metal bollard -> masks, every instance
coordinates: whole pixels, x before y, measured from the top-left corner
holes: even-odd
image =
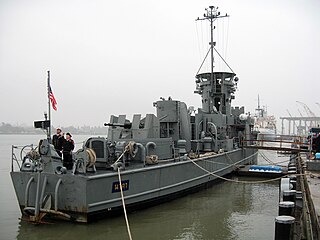
[[[296,199],[295,197],[296,201],[296,206],[301,209],[303,208],[303,201],[302,192],[300,191],[296,191]]]
[[[290,187],[292,190],[296,190],[296,180],[290,180]],[[291,186],[292,184],[292,188]]]
[[[288,178],[281,178],[280,186],[279,197],[279,201],[284,201],[283,198],[283,192],[289,190],[290,190],[290,179]]]
[[[291,174],[297,174],[297,171],[295,170],[288,170],[288,174],[290,175]]]
[[[298,169],[294,166],[289,166],[288,168],[288,172],[291,171],[296,171]]]
[[[287,190],[283,192],[283,201],[288,201],[295,202],[295,200],[296,190]]]
[[[290,240],[291,230],[293,225],[295,221],[295,218],[291,216],[279,216],[275,218],[275,240]]]
[[[289,179],[292,180],[296,180],[296,175],[292,175],[288,176]]]
[[[293,215],[294,213],[294,209],[295,203],[290,201],[283,201],[279,203],[279,213],[278,211],[279,216],[295,216]]]

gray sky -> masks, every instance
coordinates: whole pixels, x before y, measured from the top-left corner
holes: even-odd
[[[58,103],[58,112],[52,112],[53,126],[83,125],[102,126],[112,114],[155,113],[152,103],[162,97],[170,97],[186,102],[188,106],[200,107],[200,96],[193,93],[195,88],[194,77],[208,48],[207,32],[207,23],[194,22],[196,18],[202,16],[205,8],[211,5],[219,6],[221,13],[228,13],[230,18],[219,23],[216,35],[220,50],[239,78],[239,88],[233,105],[244,105],[247,111],[253,112],[257,104],[257,97],[259,93],[263,105],[267,105],[269,113],[274,114],[278,117],[287,115],[287,109],[294,115],[299,115],[297,108],[306,115],[301,105],[296,104],[297,100],[305,103],[319,116],[320,108],[315,103],[320,101],[320,0],[260,0],[250,1],[226,0],[222,1],[142,0],[105,1],[101,0],[27,0],[0,0],[0,122],[6,122],[31,125],[33,121],[42,119],[47,107],[46,88],[47,70],[51,70],[51,85]],[[220,39],[228,43],[221,44]],[[217,60],[217,69],[221,65]]]

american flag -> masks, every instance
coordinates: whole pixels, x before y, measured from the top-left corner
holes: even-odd
[[[56,112],[57,110],[57,105],[56,107],[57,103],[56,100],[52,91],[51,86],[49,88],[49,96],[52,106],[52,107]]]

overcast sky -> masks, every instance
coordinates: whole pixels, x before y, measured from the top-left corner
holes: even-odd
[[[287,109],[295,116],[299,116],[298,108],[305,116],[304,108],[295,101],[305,102],[315,113],[320,116],[320,107],[315,104],[320,101],[320,0],[251,0],[198,1],[166,0],[120,0],[116,1],[96,0],[19,0],[0,0],[0,122],[31,125],[34,120],[41,120],[47,108],[47,94],[46,89],[47,71],[51,70],[51,85],[58,103],[58,111],[52,113],[53,126],[85,125],[100,126],[113,114],[155,113],[152,103],[162,97],[169,97],[186,102],[188,106],[199,107],[201,103],[199,95],[194,94],[195,86],[194,77],[208,48],[208,22],[195,22],[196,18],[202,16],[205,8],[211,5],[218,6],[222,14],[227,13],[231,16],[218,23],[215,36],[219,49],[239,78],[238,89],[234,105],[244,105],[247,112],[253,112],[257,105],[257,96],[260,95],[262,105],[267,105],[269,113],[277,116],[288,116]],[[216,69],[222,66],[216,57]]]

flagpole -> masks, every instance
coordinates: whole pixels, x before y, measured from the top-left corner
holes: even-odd
[[[47,86],[48,102],[48,114],[49,126],[47,132],[47,137],[50,142],[51,136],[51,111],[50,96],[50,71],[47,71],[48,75],[47,82]]]

